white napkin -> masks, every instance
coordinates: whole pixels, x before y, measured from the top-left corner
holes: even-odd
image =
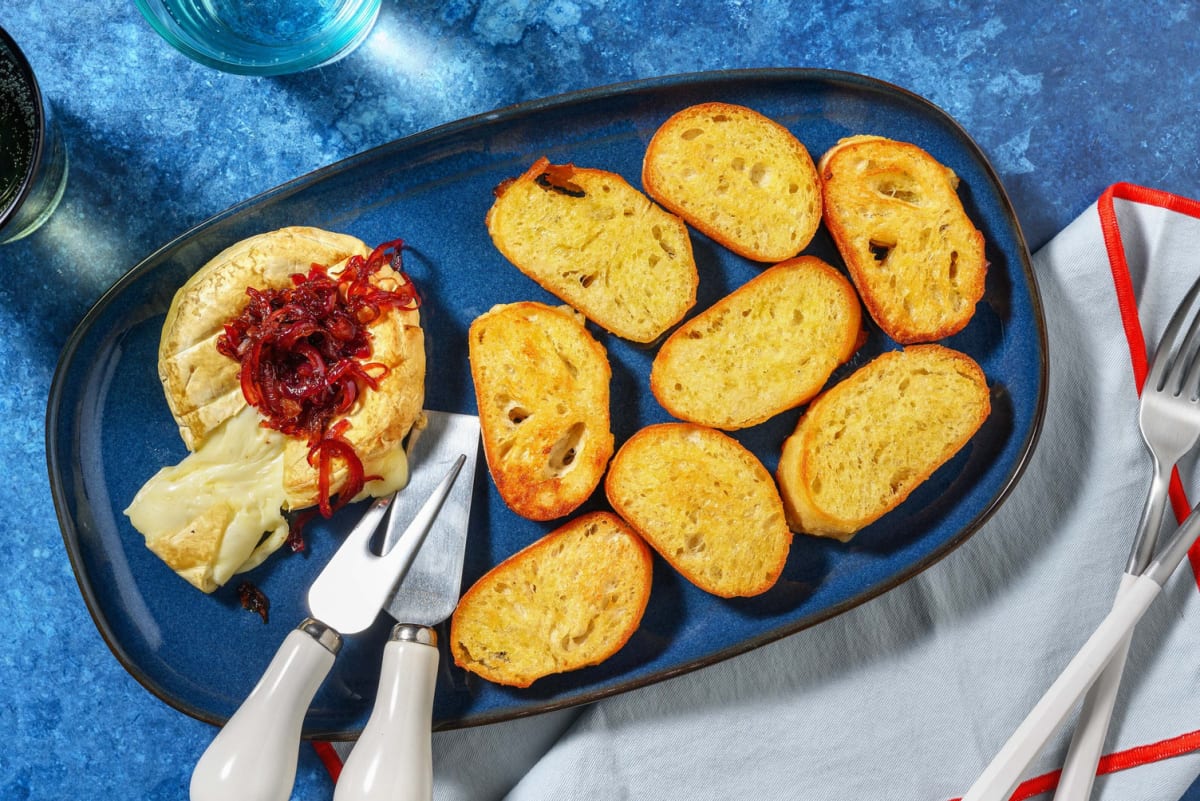
[[[632,799],[762,799],[940,801],[961,796],[1109,610],[1149,484],[1151,461],[1137,429],[1137,395],[1131,351],[1154,345],[1181,296],[1200,273],[1200,203],[1124,184],[1116,186],[1033,257],[1046,313],[1050,354],[1049,401],[1040,442],[1022,480],[992,520],[949,557],[895,590],[828,622],[720,664],[577,710],[434,736],[436,799],[500,798],[512,801]],[[1119,768],[1097,780],[1094,799],[1127,801],[1177,799],[1200,774],[1200,586],[1193,564],[1185,562],[1136,630],[1103,766]],[[1069,741],[1070,725],[1056,737],[1031,769],[1017,797],[1030,797],[1052,785]],[[1183,466],[1184,484],[1200,499],[1191,461]]]

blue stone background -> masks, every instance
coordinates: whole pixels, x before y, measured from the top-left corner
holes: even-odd
[[[169,708],[141,688],[112,657],[89,618],[64,551],[49,491],[43,439],[45,404],[59,349],[87,309],[119,276],[154,250],[209,216],[273,186],[376,145],[453,120],[519,102],[583,88],[681,72],[777,66],[830,68],[868,74],[925,96],[957,119],[992,159],[1034,251],[1085,209],[1112,182],[1129,181],[1193,197],[1200,196],[1200,52],[1200,7],[1190,2],[942,2],[903,0],[790,3],[773,0],[451,0],[445,2],[385,0],[379,24],[362,48],[334,65],[286,78],[250,78],[220,73],[190,62],[157,38],[129,0],[2,0],[0,22],[26,51],[59,116],[71,158],[69,186],[58,213],[38,233],[0,250],[0,452],[9,489],[0,508],[0,618],[8,624],[0,657],[0,733],[0,800],[88,798],[183,799],[191,765],[212,736],[212,729]],[[295,799],[328,799],[333,787],[312,752],[303,748]]]

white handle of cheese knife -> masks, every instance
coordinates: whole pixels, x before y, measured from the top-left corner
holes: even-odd
[[[190,801],[288,801],[294,784],[303,719],[314,696],[332,666],[342,640],[337,633],[311,618],[289,633],[254,689],[209,745],[191,774]]]
[[[431,743],[432,710],[439,657],[435,632],[427,627],[398,624],[384,650],[380,683],[372,713],[337,780],[333,801],[428,801],[432,796],[432,766]]]
[[[964,796],[961,801],[1006,801],[1026,769],[1065,719],[1080,697],[1094,681],[1161,591],[1161,585],[1151,576],[1143,575],[1130,584],[1126,592],[1122,593],[1107,616]]]

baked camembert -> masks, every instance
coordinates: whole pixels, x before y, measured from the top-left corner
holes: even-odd
[[[402,443],[420,415],[424,397],[425,354],[415,289],[399,267],[400,242],[372,249],[356,238],[307,227],[290,227],[244,239],[215,256],[176,293],[165,320],[158,355],[158,369],[168,404],[189,453],[178,465],[163,468],[144,485],[125,512],[151,549],[182,577],[206,593],[259,564],[289,539],[287,513],[315,506],[326,516],[353,499],[390,493],[407,483],[407,463]]]

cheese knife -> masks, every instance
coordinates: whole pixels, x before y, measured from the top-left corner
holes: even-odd
[[[372,714],[338,777],[333,801],[429,800],[432,793],[431,718],[439,661],[438,634],[433,627],[450,616],[458,603],[473,488],[473,476],[480,435],[478,417],[465,415],[440,415],[419,437],[416,448],[426,447],[421,458],[432,464],[444,464],[459,454],[468,454],[464,470],[468,480],[455,484],[419,556],[385,609],[398,621],[384,650],[381,677]]]

